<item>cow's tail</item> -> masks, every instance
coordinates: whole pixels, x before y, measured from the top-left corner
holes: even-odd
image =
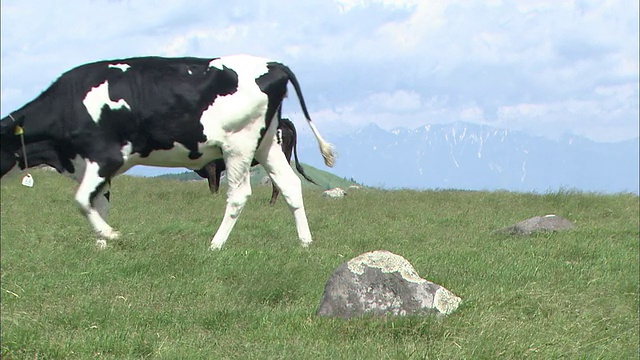
[[[285,119],[280,120],[286,123],[284,124],[289,127],[292,132],[293,137],[292,138],[293,151],[296,169],[306,180],[314,184],[319,186],[319,184],[318,184],[313,180],[305,173],[303,168],[300,163],[297,154],[297,132],[295,126],[290,122],[288,123],[284,121]]]
[[[282,68],[288,76],[290,81],[294,88],[300,103],[304,115],[317,141],[325,163],[328,167],[333,167],[336,155],[335,154],[333,145],[325,141],[320,134],[314,123],[313,123],[306,107],[304,99],[297,79],[291,70],[286,66],[282,64]]]

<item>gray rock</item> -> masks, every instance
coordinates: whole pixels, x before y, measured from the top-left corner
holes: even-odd
[[[551,215],[542,216],[537,216],[520,222],[502,229],[498,230],[498,232],[512,235],[529,235],[535,232],[552,231],[557,231],[571,229],[575,226],[568,220],[559,216],[551,214]]]
[[[446,315],[457,309],[461,299],[443,287],[419,277],[412,265],[403,257],[384,250],[380,250],[363,254],[339,266],[331,276],[327,283],[320,303],[318,308],[317,315],[335,317],[349,318],[366,314],[381,316],[392,315],[396,316],[433,314]]]

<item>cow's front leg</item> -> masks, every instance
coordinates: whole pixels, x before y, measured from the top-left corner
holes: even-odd
[[[102,248],[106,246],[105,239],[112,240],[118,238],[119,234],[111,227],[101,215],[102,212],[106,216],[108,206],[108,202],[105,196],[108,189],[108,183],[107,179],[99,176],[99,172],[100,166],[95,162],[86,159],[86,165],[83,176],[75,196],[75,199],[81,210],[92,226],[94,230],[101,238],[97,240],[97,245]]]
[[[222,248],[242,211],[246,202],[252,191],[250,184],[250,172],[251,156],[229,155],[225,154],[225,159],[228,183],[227,198],[227,203],[223,219],[218,229],[211,242],[210,250],[218,250]]]

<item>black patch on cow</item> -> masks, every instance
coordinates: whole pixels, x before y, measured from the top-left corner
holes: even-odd
[[[200,121],[203,112],[214,102],[217,97],[232,94],[238,90],[238,75],[229,68],[218,69],[208,66],[212,59],[185,58],[181,59],[154,58],[130,59],[122,62],[132,66],[124,72],[112,68],[108,77],[110,98],[114,101],[122,99],[128,103],[132,110],[122,108],[114,111],[105,107],[99,124],[110,137],[114,137],[122,144],[131,141],[134,153],[138,153],[144,158],[153,151],[171,149],[176,141],[190,150],[189,159],[196,159],[203,155],[198,150],[198,143],[206,141]],[[131,84],[147,84],[142,87],[131,86]]]
[[[277,111],[279,111],[281,104],[287,92],[287,85],[289,81],[289,77],[286,71],[283,70],[284,65],[276,62],[270,62],[267,64],[268,72],[257,78],[256,83],[263,93],[267,94],[268,100],[268,105],[265,117],[265,126],[261,131],[261,140],[269,126]]]

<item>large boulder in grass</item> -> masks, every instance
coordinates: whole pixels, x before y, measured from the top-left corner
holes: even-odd
[[[537,216],[517,223],[502,229],[498,230],[499,233],[503,233],[511,235],[529,235],[536,232],[554,231],[558,231],[571,229],[575,226],[570,221],[560,216],[551,214],[544,216]]]
[[[331,276],[327,283],[318,308],[317,314],[321,316],[339,317],[347,319],[355,316],[366,315],[382,316],[391,315],[424,315],[428,314],[447,315],[457,309],[461,299],[443,287],[419,277],[412,265],[403,257],[384,250],[380,250],[363,254],[339,266]]]

